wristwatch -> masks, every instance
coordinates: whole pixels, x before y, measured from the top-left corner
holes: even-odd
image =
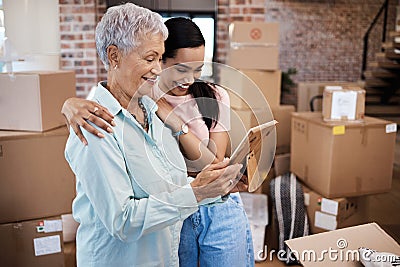
[[[186,123],[184,123],[183,125],[182,123],[181,129],[180,131],[173,133],[173,136],[177,137],[181,135],[187,134],[189,131],[189,129]]]

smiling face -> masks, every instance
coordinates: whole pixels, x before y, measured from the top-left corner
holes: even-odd
[[[163,71],[160,77],[160,82],[159,84],[161,89],[168,94],[176,96],[180,96],[187,95],[189,86],[194,83],[194,81],[200,77],[203,65],[205,47],[203,46],[192,48],[183,48],[177,49],[175,58],[167,58],[162,65]]]
[[[160,62],[162,54],[164,53],[164,41],[162,35],[153,35],[141,41],[141,45],[131,51],[127,55],[123,56],[116,46],[109,46],[110,69],[108,75],[108,86],[113,94],[124,107],[130,101],[133,96],[138,97],[150,93],[150,88],[154,85],[157,75],[161,70]]]

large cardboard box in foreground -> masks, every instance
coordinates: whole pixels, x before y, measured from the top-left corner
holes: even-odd
[[[362,255],[357,249],[363,247],[382,252],[386,252],[400,255],[400,245],[381,228],[375,223],[370,223],[356,226],[308,236],[289,240],[285,242],[291,250],[297,252],[293,256],[297,255],[303,267],[323,266],[359,267],[363,265],[357,260],[363,257],[367,260],[368,255]]]
[[[44,218],[28,221],[0,224],[0,248],[2,252],[1,261],[1,266],[26,267],[26,266],[33,267],[63,267],[64,265],[63,243],[62,230],[62,223],[60,217],[52,217],[50,218]]]
[[[70,71],[63,71],[43,72],[26,72],[14,73],[12,76],[6,73],[0,73],[0,112],[2,115],[0,118],[0,129],[7,130],[39,131],[43,131],[58,127],[65,124],[65,120],[60,111],[65,100],[76,95],[75,78],[74,72]]]
[[[250,69],[273,70],[279,69],[279,23],[253,22],[234,22],[229,25],[229,33],[230,47],[228,51],[227,64],[235,68],[242,69]]]
[[[72,201],[75,196],[75,177],[64,157],[64,150],[66,141],[69,133],[65,126],[60,128],[43,133],[3,131],[0,132],[0,223],[4,223],[41,218],[68,213],[71,213],[71,209]]]
[[[291,171],[308,186],[325,197],[330,198],[363,195],[390,191],[391,186],[396,133],[396,124],[388,121],[370,117],[365,117],[364,123],[351,123],[347,122],[333,123],[323,122],[321,113],[304,112],[306,113],[293,113],[292,118],[291,149]]]

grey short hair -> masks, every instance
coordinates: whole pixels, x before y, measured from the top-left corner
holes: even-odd
[[[127,54],[133,49],[140,45],[140,41],[148,35],[161,34],[165,40],[168,36],[168,31],[160,15],[150,10],[131,3],[126,3],[126,4],[110,7],[97,25],[95,35],[97,52],[107,71],[109,68],[109,63],[107,53],[107,48],[111,45],[115,45],[122,51],[123,55]]]

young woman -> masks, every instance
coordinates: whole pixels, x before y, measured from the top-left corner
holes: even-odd
[[[165,51],[162,58],[162,66],[163,70],[158,85],[153,88],[153,96],[157,101],[158,108],[157,116],[172,129],[173,135],[177,137],[183,154],[185,158],[188,172],[193,174],[197,173],[208,164],[222,161],[226,153],[229,140],[230,121],[229,98],[226,91],[218,86],[200,81],[195,82],[200,76],[203,65],[205,41],[198,26],[190,20],[185,18],[172,18],[165,22],[169,32],[169,36],[165,42]],[[240,197],[238,193],[231,193],[223,204],[219,204],[199,207],[199,210],[184,221],[179,248],[179,258],[180,266],[232,266],[254,266],[254,255],[249,224]],[[85,120],[91,121],[104,129],[112,130],[105,121],[113,123],[111,114],[102,106],[82,99],[73,98],[66,101],[62,111],[71,126],[82,141],[87,142],[81,134],[80,126],[100,137],[104,137]]]

